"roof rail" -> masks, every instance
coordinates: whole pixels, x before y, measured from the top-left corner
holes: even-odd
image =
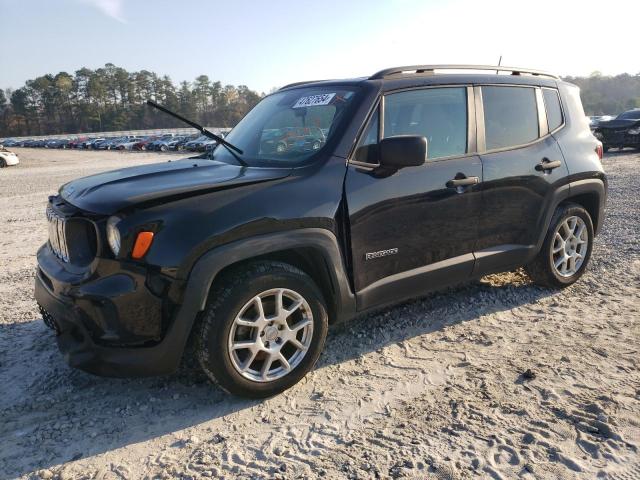
[[[306,81],[301,81],[288,84],[278,89],[278,91],[286,89],[291,87],[298,86],[306,84],[320,82],[325,81],[327,80],[310,80]]]
[[[434,74],[436,70],[483,70],[499,72],[510,72],[511,75],[517,75],[526,74],[536,76],[541,76],[559,79],[560,77],[554,74],[542,71],[523,68],[499,66],[481,65],[415,65],[413,66],[404,66],[385,69],[378,72],[369,77],[370,80],[383,79],[395,75],[406,73],[410,73],[421,74],[421,73]]]

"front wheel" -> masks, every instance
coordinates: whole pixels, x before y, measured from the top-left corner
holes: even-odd
[[[293,386],[313,368],[323,348],[328,328],[328,320],[323,297],[319,289],[308,275],[295,267],[282,262],[262,262],[250,264],[221,278],[220,285],[212,294],[210,302],[205,311],[197,341],[197,355],[203,369],[209,377],[230,393],[251,398],[262,398],[272,396]]]
[[[0,158],[0,168],[4,168],[8,165],[7,164],[4,158]]]
[[[572,284],[580,278],[584,272],[591,256],[594,234],[592,219],[587,211],[579,205],[571,203],[559,206],[554,214],[548,231],[541,249],[536,257],[525,269],[534,282],[540,285],[553,288],[563,288]]]

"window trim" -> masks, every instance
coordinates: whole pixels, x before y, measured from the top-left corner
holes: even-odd
[[[544,123],[546,126],[546,111],[544,108],[541,113],[539,102],[541,95],[538,94],[539,86],[532,85],[512,84],[494,84],[489,83],[474,85],[480,97],[481,109],[480,114],[477,118],[479,131],[481,129],[482,145],[478,145],[478,154],[481,155],[513,150],[529,146],[544,140],[549,134],[541,135],[541,117],[544,117]],[[534,93],[536,101],[536,105],[538,124],[538,138],[526,143],[486,150],[486,134],[484,118],[484,100],[482,97],[482,87],[495,87],[514,87],[535,89]]]
[[[477,101],[473,85],[467,84],[449,84],[445,85],[416,86],[396,89],[383,92],[379,94],[378,98],[359,132],[353,148],[347,160],[347,164],[351,164],[357,167],[371,170],[380,167],[380,163],[375,164],[354,160],[355,153],[360,145],[360,143],[376,111],[379,111],[378,142],[384,138],[384,130],[385,100],[386,96],[407,91],[432,89],[437,88],[463,88],[466,90],[467,106],[467,132],[466,153],[459,155],[452,155],[444,157],[439,157],[435,159],[427,159],[425,165],[437,162],[464,158],[478,155],[477,135],[479,131],[477,121],[476,109]]]
[[[480,107],[476,107],[478,127],[478,155],[482,155],[503,152],[530,146],[545,140],[566,126],[566,117],[561,95],[557,88],[532,85],[512,84],[488,84],[478,84],[473,87],[477,89],[476,98],[480,97]],[[538,124],[539,138],[527,143],[488,150],[486,148],[484,117],[484,101],[482,98],[481,88],[486,86],[533,88],[536,89],[536,104],[538,112]],[[555,91],[559,99],[563,121],[561,125],[552,131],[549,131],[546,107],[542,93],[542,89],[546,89]],[[480,137],[482,137],[482,146],[480,143]],[[543,130],[547,132],[542,136]],[[540,127],[545,126],[544,130]]]
[[[549,134],[553,135],[560,130],[565,127],[566,123],[566,117],[564,107],[562,102],[562,98],[558,89],[550,87],[540,87],[541,90],[548,90],[552,91],[556,94],[560,108],[562,120],[561,124],[553,130],[549,130]],[[543,97],[543,105],[545,109],[545,113],[547,112],[546,108],[546,104],[544,101],[544,94]],[[547,128],[549,128],[548,121],[548,114],[547,117]]]

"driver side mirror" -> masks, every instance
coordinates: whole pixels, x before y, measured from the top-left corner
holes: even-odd
[[[409,135],[403,135],[399,136],[395,136],[382,139],[379,144],[379,158],[381,166],[398,169],[404,167],[419,166],[425,163],[427,156],[427,140],[425,136]]]

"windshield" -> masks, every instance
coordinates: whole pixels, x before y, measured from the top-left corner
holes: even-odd
[[[620,119],[640,119],[640,110],[631,110],[633,111],[628,111],[621,114],[616,118]]]
[[[355,93],[354,88],[338,87],[309,87],[274,93],[266,97],[244,117],[224,139],[243,151],[241,159],[251,166],[265,166],[298,165],[323,149],[331,139],[350,109]],[[213,157],[218,160],[234,163],[234,155],[223,146],[217,146]]]

